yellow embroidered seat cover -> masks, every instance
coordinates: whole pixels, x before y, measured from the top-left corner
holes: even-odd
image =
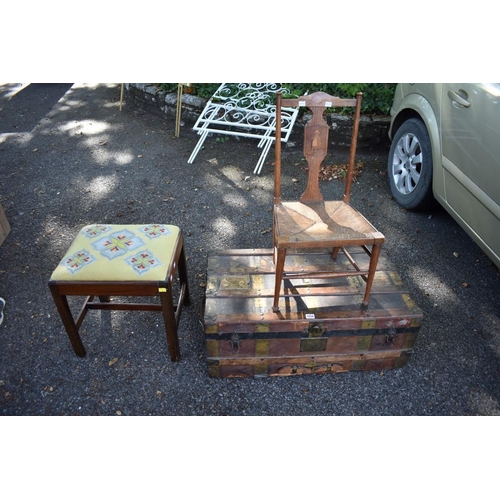
[[[95,224],[86,226],[80,231],[63,258],[51,276],[51,280],[62,281],[165,281],[178,241],[180,230],[177,226],[160,224],[138,225]]]

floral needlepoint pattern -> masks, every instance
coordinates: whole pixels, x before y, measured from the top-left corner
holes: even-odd
[[[145,226],[141,228],[140,227],[140,231],[146,235],[148,237],[152,239],[161,236],[171,234],[171,232],[167,226],[163,225],[154,224],[152,225]]]
[[[135,271],[140,275],[141,275],[149,271],[150,269],[161,265],[160,261],[150,252],[147,250],[138,253],[124,260],[132,266]]]
[[[125,229],[106,236],[92,244],[93,248],[101,253],[101,255],[105,256],[110,260],[123,255],[132,250],[136,249],[144,244],[142,240],[131,232]]]
[[[90,264],[96,260],[87,250],[83,249],[83,250],[77,252],[70,256],[65,260],[61,263],[70,273],[74,274],[87,265]]]
[[[84,229],[82,232],[90,239],[94,238],[112,229],[111,226],[110,226],[98,224],[96,225],[90,226]]]

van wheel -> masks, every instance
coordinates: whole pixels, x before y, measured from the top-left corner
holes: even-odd
[[[436,205],[432,190],[433,163],[431,146],[428,132],[423,122],[417,118],[411,118],[402,124],[395,134],[391,145],[388,162],[388,177],[392,194],[399,205],[407,209],[420,210],[431,208]]]

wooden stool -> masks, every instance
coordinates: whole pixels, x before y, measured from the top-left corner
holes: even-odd
[[[180,355],[177,330],[183,305],[189,305],[189,294],[186,262],[182,232],[178,227],[171,225],[112,225],[97,224],[84,227],[74,241],[49,280],[49,286],[59,313],[75,352],[79,357],[84,357],[86,353],[78,331],[89,309],[162,311],[166,330],[167,340],[171,361],[179,361]],[[113,303],[109,300],[111,296],[158,296],[161,303]],[[87,296],[79,314],[75,322],[67,300],[67,296]],[[177,270],[179,275],[178,303],[174,306],[174,280]],[[92,302],[95,296],[99,297],[100,302]]]

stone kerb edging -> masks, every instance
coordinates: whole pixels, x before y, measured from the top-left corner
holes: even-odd
[[[163,91],[153,83],[125,83],[124,102],[128,101],[147,111],[166,117],[176,119],[177,92],[170,93]],[[389,143],[388,134],[390,118],[383,116],[361,116],[358,140],[358,147],[368,147]],[[337,114],[331,114],[326,118],[331,126],[330,137],[333,144],[340,145],[350,144],[351,135],[351,121],[350,117]],[[182,101],[182,126],[192,126],[195,122],[206,104],[207,100],[190,94],[183,94]],[[307,117],[303,117],[296,122],[292,136],[296,134],[305,124]]]

